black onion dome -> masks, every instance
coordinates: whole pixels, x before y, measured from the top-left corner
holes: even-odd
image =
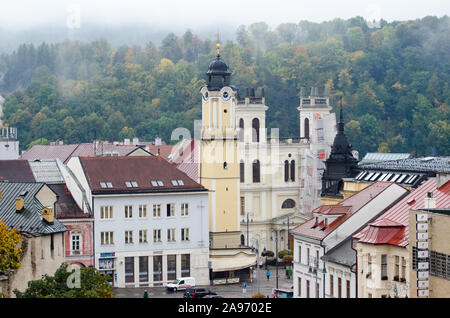
[[[208,75],[231,75],[231,73],[227,65],[224,61],[220,59],[220,55],[218,55],[216,59],[212,61],[209,65],[208,71],[205,73]]]
[[[207,77],[207,86],[208,90],[213,91],[217,91],[221,90],[225,86],[230,86],[231,75],[231,71],[229,70],[228,66],[224,61],[220,59],[220,54],[217,54],[216,59],[212,61],[209,65],[208,70],[206,73]]]

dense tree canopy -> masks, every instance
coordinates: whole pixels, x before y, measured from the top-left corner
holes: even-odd
[[[420,20],[388,23],[382,20],[380,28],[369,28],[362,18],[341,19],[320,23],[306,22],[281,24],[273,30],[264,22],[239,27],[236,32],[236,42],[222,43],[221,55],[233,72],[232,82],[243,92],[249,87],[264,88],[268,107],[268,128],[279,127],[282,137],[299,136],[299,126],[297,110],[300,90],[304,86],[306,93],[311,86],[327,87],[334,105],[340,96],[344,97],[344,112],[349,140],[362,156],[368,151],[411,152],[415,155],[450,155],[450,141],[449,113],[450,93],[450,19],[446,16],[441,18],[427,17]],[[164,38],[159,48],[149,41],[145,48],[137,46],[123,46],[113,49],[108,42],[101,39],[88,43],[67,40],[61,43],[36,46],[24,44],[11,54],[0,56],[0,89],[7,97],[3,107],[5,122],[18,128],[22,148],[43,139],[46,142],[61,139],[66,143],[91,141],[95,139],[115,140],[134,137],[149,140],[160,137],[169,143],[172,130],[178,127],[186,127],[192,131],[194,119],[201,119],[201,103],[199,90],[204,84],[205,72],[215,53],[214,41],[201,39],[188,30],[181,36],[171,33]]]
[[[54,276],[45,275],[39,280],[29,281],[27,288],[23,293],[16,289],[14,291],[17,298],[113,298],[114,294],[111,286],[108,282],[106,276],[102,275],[98,270],[92,267],[81,267],[78,272],[74,269],[70,269],[68,265],[63,263],[56,271]],[[80,277],[75,277],[76,274]]]

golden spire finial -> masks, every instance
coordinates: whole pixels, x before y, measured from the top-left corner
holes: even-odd
[[[220,43],[217,43],[216,45],[217,51],[217,55],[220,55]]]

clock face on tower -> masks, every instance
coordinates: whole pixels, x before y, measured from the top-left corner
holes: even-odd
[[[203,100],[206,101],[208,100],[209,96],[209,95],[208,91],[206,87],[203,87],[200,92],[201,92]]]
[[[229,87],[223,87],[221,90],[221,97],[223,101],[227,101],[231,98],[232,94],[232,89]]]

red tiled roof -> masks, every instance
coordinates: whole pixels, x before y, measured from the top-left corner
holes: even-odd
[[[72,144],[68,145],[36,145],[22,154],[20,159],[30,160],[43,159],[50,159],[57,158],[61,160],[61,162],[65,162],[76,149],[78,146],[78,144]]]
[[[315,219],[314,217],[308,221],[294,228],[292,232],[319,239],[323,239],[331,233],[345,221],[355,213],[357,212],[376,197],[395,183],[378,181],[358,192],[334,206],[334,209],[339,212],[340,216],[335,219],[322,231],[322,229],[325,225],[323,221],[314,227],[315,223]],[[329,205],[322,209],[324,213],[320,213],[322,206],[312,212],[327,215],[332,213],[327,213],[331,209]]]
[[[186,143],[180,151],[179,155],[175,158],[174,164],[177,168],[187,174],[193,180],[197,181],[199,176],[199,142],[193,139],[188,143]]]
[[[153,145],[155,144],[149,144],[148,147],[150,153],[156,156],[158,155],[167,160],[169,160],[169,156],[171,153],[174,146],[172,145],[165,145],[165,144],[158,146]]]
[[[335,205],[325,205],[321,206],[312,212],[326,215],[340,215],[348,213],[351,209],[351,207],[349,206]]]
[[[416,189],[410,193],[382,215],[359,232],[353,236],[359,242],[369,244],[387,244],[405,247],[408,245],[409,228],[409,211],[412,209],[420,209],[424,208],[424,202],[428,192],[432,192],[435,200],[437,208],[450,208],[450,180],[439,188],[437,188],[436,179],[429,179]]]
[[[36,181],[31,169],[27,160],[0,160],[0,181],[19,182],[34,182]]]
[[[58,195],[58,200],[55,205],[56,219],[82,218],[93,218],[93,214],[84,213],[79,207],[73,198],[70,192],[65,184],[51,184],[47,185]]]
[[[120,157],[79,157],[91,189],[93,193],[118,193],[161,192],[206,191],[204,187],[191,179],[186,174],[179,170],[166,160],[159,156],[124,156]],[[111,182],[114,188],[102,188],[99,182]],[[137,182],[138,187],[134,188],[127,187],[125,182],[133,181]],[[164,186],[152,186],[151,180],[159,180],[163,182]],[[182,180],[185,185],[173,185],[171,180]]]

